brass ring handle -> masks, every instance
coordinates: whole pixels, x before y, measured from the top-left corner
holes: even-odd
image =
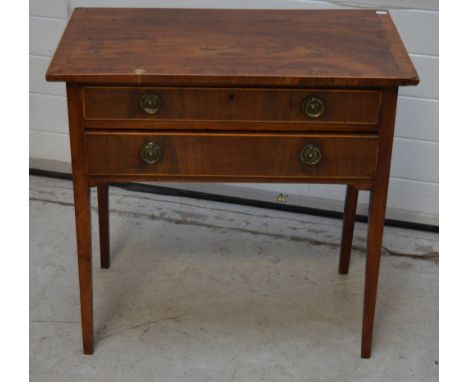
[[[148,114],[153,115],[158,113],[160,109],[162,102],[162,100],[159,94],[149,93],[144,93],[140,98],[140,106],[143,111]]]
[[[320,149],[317,145],[309,144],[305,146],[301,150],[300,154],[300,158],[303,163],[307,165],[316,165],[321,161],[322,155]]]
[[[142,147],[140,152],[140,156],[143,161],[147,164],[154,164],[160,161],[160,160],[162,156],[162,150],[160,146],[152,142],[146,142]]]
[[[325,110],[325,105],[323,101],[319,98],[315,96],[308,96],[303,100],[302,105],[302,110],[305,115],[310,118],[317,118],[321,116],[324,112]]]

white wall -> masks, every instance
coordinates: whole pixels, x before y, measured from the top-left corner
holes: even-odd
[[[70,158],[66,109],[65,86],[61,83],[45,83],[44,76],[49,62],[67,22],[71,9],[76,6],[180,7],[231,8],[329,8],[374,7],[390,9],[392,16],[419,74],[421,82],[417,87],[404,87],[400,89],[396,131],[387,217],[428,224],[438,224],[438,0],[356,0],[351,2],[299,0],[257,0],[253,1],[215,0],[138,0],[31,0],[30,5],[30,167],[59,171],[69,171]],[[300,205],[337,210],[343,209],[344,187],[320,185],[238,184],[171,185],[172,186],[264,200],[274,201],[279,192],[287,194],[289,204]],[[367,193],[362,193],[359,203],[360,213],[366,213]]]

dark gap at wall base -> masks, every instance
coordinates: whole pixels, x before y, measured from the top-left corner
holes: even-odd
[[[207,193],[196,191],[178,189],[156,185],[151,185],[135,183],[120,183],[116,184],[110,183],[111,186],[118,187],[130,191],[141,192],[164,195],[184,197],[212,201],[269,209],[311,215],[330,218],[343,219],[343,213],[335,211],[300,206],[288,205],[229,196]],[[385,219],[385,225],[387,226],[439,233],[439,226],[397,220],[393,219]],[[29,168],[29,174],[31,175],[68,180],[72,180],[72,174]],[[368,219],[365,215],[356,215],[356,221],[366,223]]]

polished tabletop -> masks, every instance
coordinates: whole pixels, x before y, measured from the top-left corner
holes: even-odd
[[[394,86],[417,84],[418,77],[388,12],[375,10],[232,10],[174,9],[76,8],[73,13],[47,73],[47,80],[85,83],[182,85],[292,86],[299,87],[322,86]]]

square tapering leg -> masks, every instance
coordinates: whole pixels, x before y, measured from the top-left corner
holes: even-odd
[[[371,192],[370,197],[367,248],[367,254],[365,274],[364,304],[363,309],[362,335],[361,354],[362,358],[370,358],[372,346],[373,328],[376,304],[381,253],[383,233],[385,217],[386,201],[387,192],[385,187],[378,187]]]
[[[92,270],[91,224],[89,187],[80,184],[80,181],[74,181],[74,190],[77,243],[80,296],[83,348],[84,354],[93,354],[94,350],[93,337],[93,293]]]
[[[97,185],[98,206],[99,224],[100,250],[100,254],[101,268],[108,269],[110,266],[110,254],[109,231],[109,209],[108,192],[109,188],[108,184]]]
[[[85,354],[93,354],[94,350],[93,319],[93,293],[92,270],[91,214],[90,201],[90,190],[87,177],[86,166],[86,158],[84,146],[84,131],[82,115],[82,95],[80,86],[67,85],[68,114],[69,118],[72,165],[76,230],[77,249],[79,280],[82,334],[83,344],[83,350]]]
[[[361,354],[362,358],[369,358],[371,355],[373,331],[373,326],[375,313],[382,242],[388,189],[390,172],[390,168],[396,107],[398,92],[397,88],[385,90],[383,95],[382,120],[379,137],[379,151],[376,169],[377,169],[377,174],[370,192],[366,265],[365,276],[364,299],[362,329]]]
[[[356,213],[357,202],[358,198],[358,190],[351,185],[348,185],[346,195],[343,223],[341,244],[338,271],[341,274],[347,274],[349,270],[350,258],[351,253],[353,236]]]

